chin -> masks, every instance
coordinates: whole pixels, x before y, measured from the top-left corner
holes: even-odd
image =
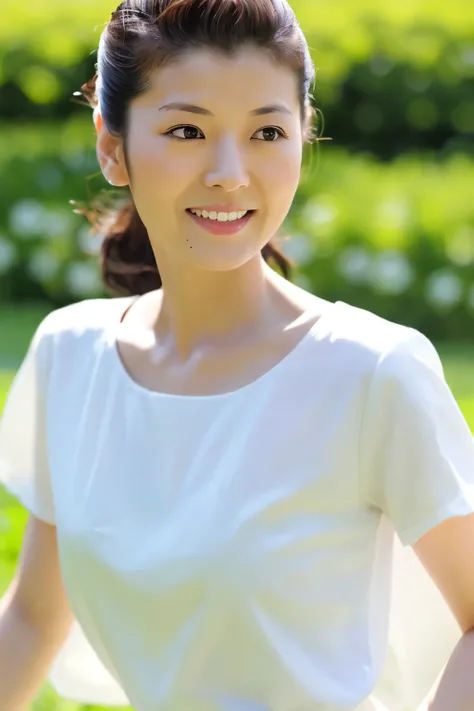
[[[197,240],[193,245],[190,239],[188,243],[188,250],[187,261],[198,268],[212,272],[226,272],[235,270],[241,268],[251,260],[259,258],[263,246],[247,245],[225,244],[217,246],[206,245],[206,247],[199,245]]]

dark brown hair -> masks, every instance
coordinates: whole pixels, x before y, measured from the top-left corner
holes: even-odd
[[[96,74],[74,95],[81,95],[92,109],[99,106],[104,124],[112,135],[124,138],[124,151],[127,158],[128,107],[130,102],[150,88],[150,76],[153,71],[178,59],[184,52],[199,48],[210,48],[229,55],[247,43],[263,48],[278,62],[294,70],[298,76],[302,124],[313,114],[310,103],[310,89],[314,80],[314,68],[306,41],[293,11],[285,0],[125,0],[113,13],[100,38]],[[100,259],[104,285],[113,295],[129,295],[142,294],[161,287],[161,279],[146,228],[127,189],[128,195],[112,200],[112,191],[103,191],[89,206],[71,201],[77,208],[73,211],[86,217],[92,225],[92,232],[103,237]],[[266,261],[274,263],[288,279],[293,264],[271,240],[262,248],[262,256]],[[309,142],[312,134],[309,130],[305,138]]]

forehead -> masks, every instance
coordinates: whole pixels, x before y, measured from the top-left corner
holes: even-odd
[[[242,102],[259,105],[270,104],[282,99],[289,104],[291,109],[298,106],[299,95],[297,75],[292,69],[275,61],[271,54],[263,49],[252,47],[244,47],[229,55],[207,49],[194,49],[181,55],[171,63],[154,71],[150,77],[150,89],[134,102],[137,106],[145,106],[166,100],[205,101],[207,96],[209,101],[216,100],[230,104]]]

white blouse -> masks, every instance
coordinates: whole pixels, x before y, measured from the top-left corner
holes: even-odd
[[[121,317],[134,297],[86,300],[51,312],[40,324],[9,392],[0,424],[0,480],[35,516],[56,525],[64,583],[76,621],[50,672],[50,680],[60,695],[88,703],[132,706],[138,711],[399,711],[418,708],[444,667],[462,633],[443,600],[410,546],[442,520],[474,512],[474,439],[444,379],[441,362],[431,342],[419,332],[338,300],[285,359],[251,384],[226,394],[203,396],[172,395],[147,390],[132,380],[120,359],[116,339]]]

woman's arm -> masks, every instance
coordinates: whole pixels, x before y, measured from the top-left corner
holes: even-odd
[[[14,577],[0,604],[0,710],[5,711],[25,711],[39,691],[56,656],[67,636],[73,620],[62,581],[57,547],[56,528],[31,515],[26,528],[19,563]]]
[[[428,711],[474,711],[474,513],[463,517],[456,517],[446,520],[424,535],[414,546],[415,551],[448,604],[462,631],[463,635],[453,652],[428,706]]]

